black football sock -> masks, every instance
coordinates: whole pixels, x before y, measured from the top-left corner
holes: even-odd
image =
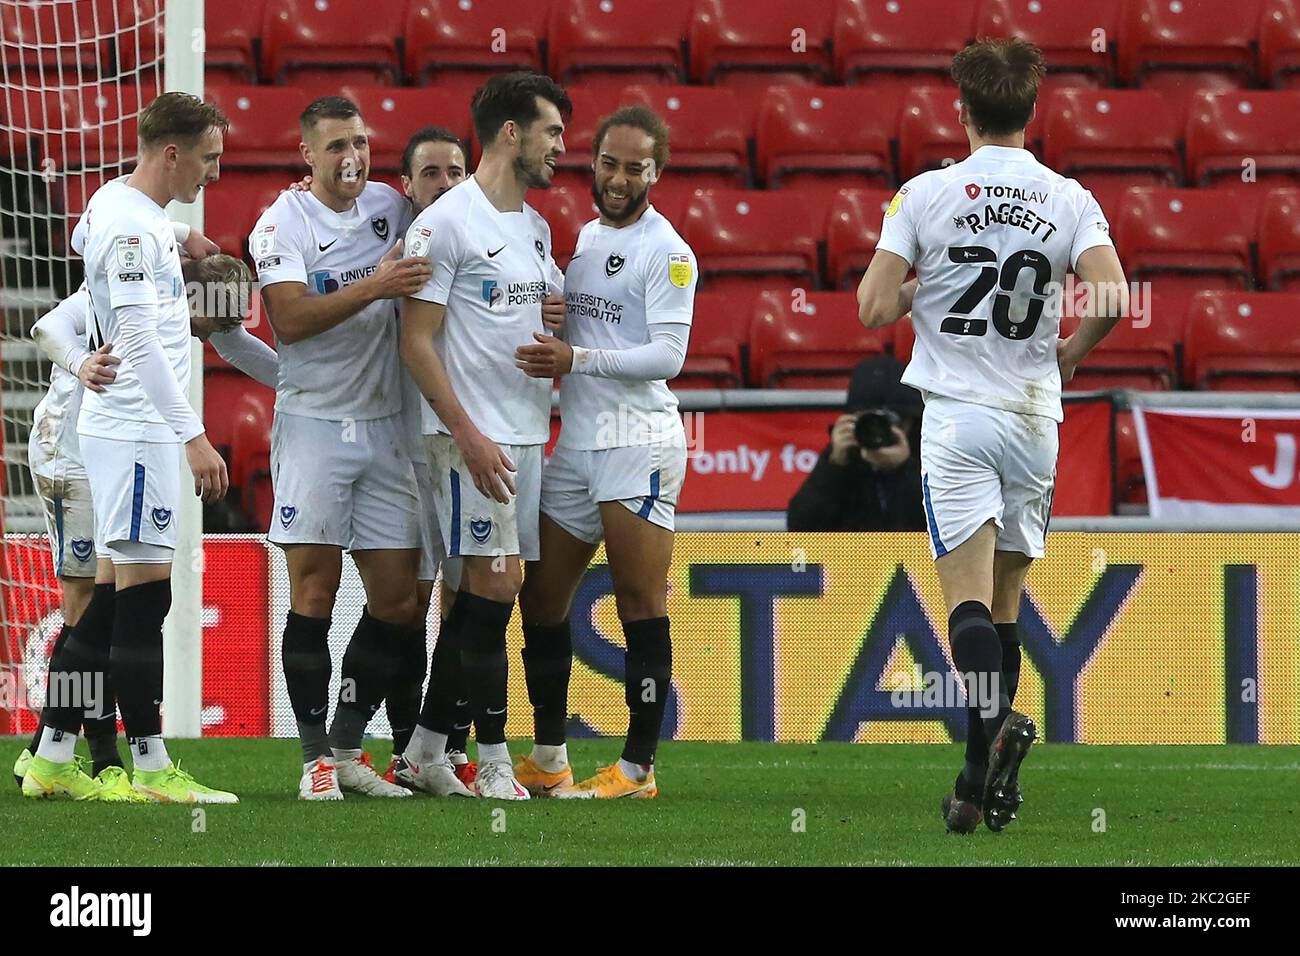
[[[553,747],[565,744],[569,686],[572,664],[572,650],[569,619],[554,625],[523,624],[524,644],[522,654],[528,696],[533,707],[534,743]]]
[[[1002,651],[1002,672],[1009,703],[1014,705],[1021,670],[1021,645],[1017,622],[996,624],[1000,639]]]
[[[329,745],[334,750],[360,750],[366,727],[381,704],[398,671],[403,631],[409,629],[374,618],[364,606],[362,615],[345,653],[341,669],[342,681],[334,721],[329,734]]]
[[[426,628],[422,627],[418,630],[409,629],[400,636],[401,646],[399,651],[400,667],[392,689],[385,703],[393,736],[393,754],[398,755],[404,752],[414,730],[420,711],[426,664],[425,650],[427,642]]]
[[[949,618],[949,633],[954,663],[965,684],[971,707],[977,710],[990,746],[1010,710],[1010,706],[1001,673],[1002,654],[1001,643],[988,607],[979,601],[965,601],[955,608]]]
[[[629,711],[629,728],[622,759],[645,767],[653,765],[670,687],[672,655],[669,617],[663,617],[622,623],[626,642],[625,665],[625,698]]]
[[[464,684],[472,711],[479,745],[503,744],[505,740],[508,670],[506,646],[506,630],[514,606],[513,602],[500,602],[462,591],[457,600],[465,602],[464,617],[461,627],[461,656]]]
[[[429,665],[429,680],[420,714],[419,724],[428,730],[448,736],[449,744],[457,728],[460,701],[466,701],[462,709],[469,710],[462,664],[465,600],[468,594],[458,593],[446,619],[441,624]]]
[[[163,622],[170,608],[172,599],[170,578],[119,589],[116,594],[112,643],[109,658],[109,674],[117,699],[128,738],[143,738],[161,735],[160,705],[163,697]]]
[[[104,664],[112,639],[116,603],[115,584],[96,584],[90,601],[79,622],[56,646],[49,663],[46,702],[42,717],[42,725],[73,734],[80,733],[86,711],[80,688],[92,689],[105,683]]]
[[[328,645],[328,635],[331,619],[308,617],[289,610],[283,634],[282,663],[291,705],[296,720],[304,763],[310,763],[322,756],[330,755],[326,726],[328,706],[329,683],[332,665]]]
[[[47,666],[47,673],[45,681],[45,691],[44,700],[49,701],[50,674],[54,669],[56,660],[60,659],[61,652],[74,627],[65,623],[61,628],[59,635],[55,640]],[[43,715],[35,730],[34,735],[28,748],[29,752],[34,755],[37,751],[44,726]]]

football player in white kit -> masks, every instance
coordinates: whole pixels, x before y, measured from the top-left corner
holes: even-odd
[[[925,400],[921,452],[923,493],[932,553],[947,607],[953,661],[968,686],[967,762],[941,808],[949,831],[970,833],[983,821],[996,832],[1014,820],[1020,801],[1018,770],[1037,733],[1032,719],[1011,709],[1021,666],[1016,623],[1028,567],[1044,550],[1055,479],[1062,387],[1079,363],[1129,308],[1125,278],[1100,207],[1087,190],[1039,163],[1023,146],[1044,68],[1041,51],[1019,38],[974,43],[955,56],[952,72],[961,93],[960,119],[969,137],[971,157],[946,168],[923,173],[902,186],[885,213],[880,242],[858,292],[861,320],[870,328],[885,326],[911,310],[917,345],[902,381],[920,390]],[[1089,313],[1074,336],[1059,339],[1063,282],[1070,269],[1091,289]]]
[[[460,587],[447,624],[436,645],[422,717],[403,756],[408,766],[397,775],[423,790],[422,777],[435,772],[444,781],[450,771],[444,751],[454,719],[455,687],[464,686],[473,711],[479,760],[475,789],[483,797],[523,801],[529,793],[515,780],[505,739],[507,683],[506,628],[523,578],[519,561],[538,557],[537,522],[543,452],[549,433],[551,380],[527,377],[514,363],[515,349],[544,328],[544,301],[562,311],[563,278],[551,256],[549,226],[523,199],[527,188],[549,188],[571,104],[563,90],[546,76],[522,72],[495,76],[476,92],[470,108],[483,153],[476,173],[419,214],[407,233],[407,253],[431,258],[434,276],[402,304],[401,355],[431,407],[424,428],[436,487],[435,502],[449,557],[464,559]]]
[[[92,629],[76,630],[51,668],[50,689],[77,687],[102,699],[105,661],[132,750],[134,790],[160,802],[234,803],[238,797],[200,784],[171,761],[161,735],[163,671],[162,625],[171,603],[170,576],[176,541],[175,512],[180,500],[180,452],[183,445],[198,496],[217,501],[227,491],[227,470],[187,400],[190,363],[190,315],[174,230],[163,209],[169,201],[193,202],[203,186],[217,179],[227,120],[216,108],[187,93],[165,93],[153,101],[139,116],[139,164],[130,176],[106,184],[93,195],[73,237],[73,247],[83,255],[91,310],[88,349],[94,352],[110,342],[121,361],[112,388],[84,393],[78,424],[79,443],[94,502],[96,548],[103,571],[95,580],[115,582],[115,591],[102,590],[113,609],[96,609],[102,594],[98,588],[82,617],[112,616],[112,628],[93,629],[111,640],[108,649],[80,639]],[[95,783],[77,768],[73,753],[84,710],[74,700],[49,700],[43,715],[46,727],[23,784],[25,795],[90,797]]]
[[[93,505],[76,433],[83,388],[101,392],[114,381],[119,360],[109,342],[92,354],[85,346],[91,312],[89,295],[84,285],[34,324],[31,336],[52,364],[51,385],[35,411],[29,442],[29,464],[44,506],[52,561],[61,586],[64,624],[50,655],[53,661],[70,635],[81,626],[79,640],[91,646],[106,646],[111,639],[112,617],[101,613],[86,620],[83,615],[96,589],[105,589],[96,610],[112,610],[112,565],[106,561],[108,580],[96,584]],[[172,223],[178,240],[188,253],[208,258],[184,260],[182,270],[190,303],[192,335],[212,343],[222,358],[263,384],[275,384],[275,352],[240,326],[251,287],[251,274],[242,262],[229,256],[209,254],[218,248],[199,232],[182,223]],[[104,703],[99,716],[83,716],[83,726],[93,762],[91,774],[103,789],[123,795],[132,789],[117,748],[116,708],[111,687],[105,680]],[[19,786],[40,740],[43,724],[13,766]]]
[[[309,104],[300,117],[302,155],[313,171],[310,191],[284,191],[259,220],[248,239],[281,361],[271,455],[275,502],[268,539],[285,550],[291,592],[281,657],[304,756],[298,797],[309,800],[341,800],[343,789],[377,797],[407,797],[410,791],[384,780],[361,747],[365,728],[385,697],[400,689],[403,663],[414,659],[409,645],[423,646],[415,595],[420,543],[419,510],[414,474],[403,429],[401,379],[398,365],[396,300],[422,287],[430,274],[427,258],[400,259],[400,237],[410,217],[408,200],[386,184],[368,181],[370,158],[365,125],[354,103],[342,97],[327,95]],[[343,660],[341,688],[332,726],[325,732],[331,664],[327,639],[345,548],[352,553],[368,600]]]
[[[673,551],[675,506],[686,473],[686,441],[676,398],[666,383],[680,372],[686,354],[698,273],[693,252],[663,215],[649,204],[650,188],[668,163],[668,128],[652,111],[640,106],[622,107],[599,124],[593,150],[593,194],[600,216],[583,227],[564,282],[568,310],[564,340],[543,336],[517,351],[518,364],[529,376],[565,376],[560,390],[561,432],[542,479],[539,561],[528,563],[520,603],[525,640],[524,663],[535,727],[534,751],[516,766],[516,776],[533,794],[567,798],[652,798],[658,793],[653,765],[671,680],[671,648],[666,581]],[[575,786],[567,754],[565,732],[572,653],[568,615],[573,596],[602,538],[605,542],[617,609],[626,641],[624,685],[630,716],[622,757]]]

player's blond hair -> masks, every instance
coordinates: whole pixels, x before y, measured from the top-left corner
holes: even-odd
[[[182,273],[186,284],[192,312],[209,320],[215,332],[228,332],[240,324],[248,312],[251,299],[253,279],[251,271],[244,262],[230,255],[216,254],[196,260],[187,260],[182,265]]]
[[[179,92],[168,92],[157,97],[140,113],[137,136],[141,148],[154,148],[174,144],[191,146],[210,129],[216,128],[225,133],[229,127],[229,120],[218,107],[191,94]]]

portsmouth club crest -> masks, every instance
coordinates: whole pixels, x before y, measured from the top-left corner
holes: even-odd
[[[471,518],[469,526],[471,535],[475,541],[481,544],[485,543],[491,535],[492,529],[492,519],[485,517]]]
[[[297,510],[295,506],[281,506],[279,510],[279,519],[283,529],[288,530],[296,518]]]
[[[90,559],[94,551],[93,541],[88,539],[73,539],[71,542],[71,548],[74,558],[79,562],[84,563]]]
[[[389,223],[387,217],[380,216],[371,218],[371,223],[372,229],[377,237],[382,241],[387,241],[389,236]]]
[[[160,533],[165,531],[172,521],[173,513],[171,509],[154,507],[151,512],[151,518],[156,528]]]
[[[535,239],[535,249],[540,258],[545,259],[545,252],[543,242],[539,239]]]
[[[605,272],[607,276],[611,278],[619,273],[625,264],[625,258],[615,253],[611,253],[605,264]]]

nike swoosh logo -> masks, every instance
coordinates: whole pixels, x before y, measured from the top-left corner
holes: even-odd
[[[557,783],[552,785],[543,785],[541,789],[544,792],[548,793],[561,787],[564,783]]]
[[[328,704],[318,709],[310,709],[309,712],[311,716],[318,716],[324,713],[328,709]]]
[[[490,708],[486,708],[486,714],[494,716],[503,714],[506,712],[506,708],[504,706],[503,708],[496,710]]]
[[[318,248],[320,252],[326,251],[334,244],[338,241],[336,237],[336,239],[327,244],[322,245],[318,244]]]
[[[463,707],[468,706],[469,702],[468,700],[456,700],[456,707]]]
[[[493,258],[507,247],[504,244],[503,246],[494,251],[490,251],[486,254],[489,258]]]

